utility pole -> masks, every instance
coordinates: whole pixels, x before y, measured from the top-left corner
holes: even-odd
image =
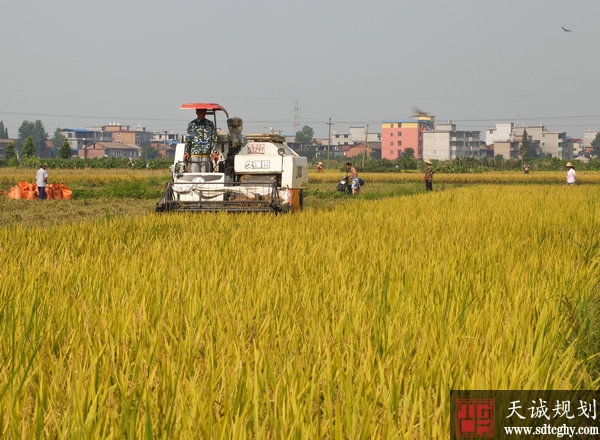
[[[165,136],[164,143],[164,157],[162,158],[166,159],[167,157],[168,144],[167,139],[167,130],[164,131]]]
[[[295,101],[294,114],[294,134],[296,134],[300,129],[300,117],[299,106],[298,101]]]
[[[367,150],[368,132],[369,126],[367,123],[366,127],[365,136],[365,145],[363,159],[362,164],[363,169],[364,167],[367,154]]]
[[[335,125],[331,123],[331,116],[329,119],[328,126],[329,124],[328,135],[328,142],[327,157],[328,165],[329,167],[330,155],[331,135],[331,125]]]

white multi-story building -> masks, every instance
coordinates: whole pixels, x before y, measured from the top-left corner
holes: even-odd
[[[521,144],[524,131],[527,131],[528,138],[536,155],[556,157],[567,160],[573,158],[573,145],[566,142],[566,132],[551,132],[542,124],[535,126],[524,126],[517,127],[512,123],[497,123],[495,127],[486,129],[486,145],[494,145],[494,155],[501,155],[506,158],[511,158],[515,159],[519,157],[519,149]]]
[[[77,128],[67,128],[65,129],[61,129],[61,133],[67,140],[72,151],[73,150],[80,150],[86,146],[98,141],[103,141],[103,135],[102,131],[98,131],[93,129]]]
[[[566,132],[550,132],[543,124],[536,126],[516,127],[512,130],[514,136],[522,138],[524,130],[526,130],[529,138],[533,141],[539,141],[539,146],[541,155],[560,158],[565,160],[572,159],[573,157],[572,145],[567,145],[566,140]]]
[[[596,138],[596,137],[599,133],[597,132],[599,131],[587,130],[584,132],[583,143],[583,148],[590,148],[592,143]]]
[[[349,127],[348,133],[331,133],[331,146],[352,146],[360,143],[364,144],[365,140],[369,143],[381,142],[381,133],[371,132],[367,132],[367,127]]]
[[[181,140],[183,142],[183,138],[180,134],[172,132],[173,131],[169,132],[165,130],[166,131],[154,131],[152,141],[159,143],[176,144]]]
[[[509,142],[513,140],[513,133],[514,123],[496,123],[496,126],[493,128],[489,128],[485,129],[485,141],[486,145],[491,145],[497,142]]]
[[[446,124],[436,124],[434,131],[423,131],[423,157],[426,158],[440,160],[450,160],[461,157],[465,157],[480,158],[480,131],[457,131],[455,125],[450,121]]]

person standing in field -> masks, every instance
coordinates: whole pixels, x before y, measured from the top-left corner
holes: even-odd
[[[40,168],[38,170],[36,174],[36,184],[38,188],[39,192],[39,198],[44,200],[45,196],[45,191],[47,183],[48,175],[46,171],[46,165],[42,164]]]
[[[530,167],[529,163],[525,163],[524,168],[524,174],[529,174],[530,171]]]
[[[426,164],[425,173],[425,177],[426,191],[432,191],[432,181],[434,172],[432,167],[432,163],[430,159],[425,159],[424,163]]]
[[[350,175],[348,179],[351,184],[352,193],[353,195],[358,194],[358,193],[360,189],[360,182],[357,171],[350,161],[346,163],[348,173],[349,171]]]
[[[573,166],[571,162],[567,162],[566,166],[567,168],[567,172],[566,177],[568,186],[569,185],[575,185],[576,183],[576,173]]]

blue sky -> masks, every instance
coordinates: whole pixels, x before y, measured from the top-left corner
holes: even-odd
[[[71,128],[114,122],[156,130],[182,131],[194,114],[178,108],[184,102],[218,102],[243,120],[246,134],[272,128],[288,134],[305,125],[312,126],[317,136],[327,137],[328,119],[332,118],[334,132],[345,132],[349,126],[369,126],[369,132],[379,131],[380,120],[408,118],[415,107],[435,115],[439,122],[454,121],[460,130],[482,130],[498,121],[530,125],[544,123],[550,130],[565,131],[572,137],[582,137],[585,130],[600,131],[600,60],[597,55],[600,44],[599,0],[432,0],[425,2],[390,0],[307,0],[299,2],[276,0],[169,1],[145,0],[91,2],[70,0],[9,0],[2,6],[0,88],[0,118],[14,138],[22,121],[41,119],[51,136],[56,127]],[[562,32],[561,25],[574,31]]]

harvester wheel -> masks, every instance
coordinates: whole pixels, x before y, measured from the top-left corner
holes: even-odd
[[[163,212],[167,210],[173,200],[173,191],[172,186],[170,182],[167,182],[165,186],[165,191],[163,197],[163,199],[159,202],[157,202],[155,209],[156,212]]]

